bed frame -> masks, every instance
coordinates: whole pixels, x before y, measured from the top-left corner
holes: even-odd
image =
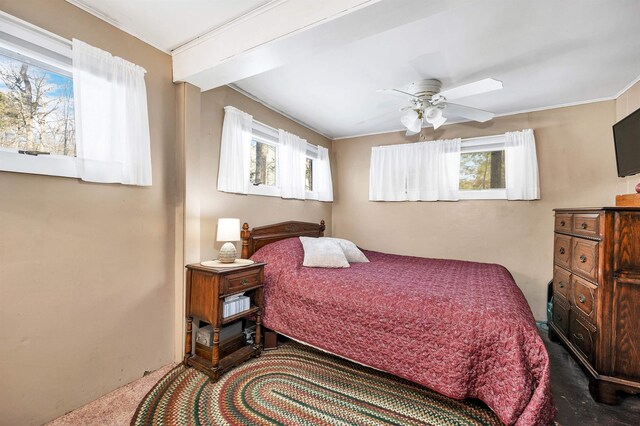
[[[312,237],[320,237],[324,236],[325,226],[325,221],[321,220],[320,224],[306,222],[290,221],[258,227],[249,230],[249,224],[243,223],[241,234],[242,246],[241,258],[247,259],[254,254],[257,250],[266,245],[277,241],[293,237],[305,236]]]

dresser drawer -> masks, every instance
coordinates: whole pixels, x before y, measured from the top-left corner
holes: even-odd
[[[565,232],[570,233],[572,229],[573,219],[573,214],[555,214],[555,232]]]
[[[596,329],[592,326],[580,318],[573,310],[570,315],[571,319],[569,334],[570,332],[569,338],[571,342],[584,356],[592,365],[595,358],[595,341]]]
[[[571,237],[559,234],[555,234],[554,249],[554,263],[569,269],[571,268],[571,251],[572,247],[571,242]]]
[[[596,282],[598,278],[598,254],[599,244],[598,242],[579,238],[573,238],[572,241],[571,268],[572,272],[585,278]]]
[[[595,322],[596,318],[597,297],[598,287],[592,283],[591,283],[576,276],[572,276],[571,292],[572,296],[571,300],[574,307],[577,311],[587,317],[593,322]]]
[[[221,284],[220,297],[226,296],[232,294],[241,292],[245,289],[251,288],[260,285],[262,282],[261,269],[254,269],[256,270],[244,271],[226,275],[222,277]]]
[[[553,284],[553,288],[555,293],[561,295],[564,299],[568,301],[570,296],[571,274],[570,272],[558,266],[554,266]]]
[[[563,303],[558,300],[556,300],[553,305],[552,318],[553,323],[560,329],[565,336],[568,336],[569,330],[569,307]]]
[[[574,214],[572,222],[572,232],[576,234],[592,237],[600,237],[600,228],[599,224],[600,220],[600,214]]]

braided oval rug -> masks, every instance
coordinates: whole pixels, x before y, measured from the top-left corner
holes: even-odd
[[[405,380],[353,363],[294,342],[289,342],[276,350],[263,353],[260,358],[252,359],[222,376],[218,382],[212,383],[207,376],[192,368],[176,367],[157,383],[140,404],[131,422],[132,425],[340,425],[379,425],[383,424],[404,425],[501,425],[497,416],[481,402],[472,400],[457,401]]]

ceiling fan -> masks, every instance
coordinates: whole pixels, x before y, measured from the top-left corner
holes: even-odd
[[[442,83],[436,79],[428,79],[410,84],[406,90],[390,89],[379,90],[385,93],[398,94],[409,97],[411,105],[402,109],[403,113],[400,119],[401,123],[407,128],[407,136],[419,133],[424,124],[432,125],[435,130],[447,121],[446,114],[481,122],[485,122],[495,117],[494,113],[471,107],[451,103],[448,101],[469,96],[485,93],[503,88],[503,82],[489,78],[471,83],[442,91],[441,90]]]

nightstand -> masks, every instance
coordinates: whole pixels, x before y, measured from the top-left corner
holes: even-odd
[[[185,314],[186,318],[185,356],[184,361],[185,365],[194,367],[208,375],[215,381],[225,372],[240,364],[251,357],[260,355],[261,331],[261,324],[263,305],[263,292],[264,262],[230,268],[213,268],[195,264],[187,265],[186,300]],[[255,343],[247,344],[242,333],[220,342],[220,334],[222,328],[238,321],[242,321],[251,316],[255,316]],[[242,293],[250,299],[249,309],[223,319],[223,306],[225,298]],[[210,324],[213,329],[212,347],[196,343],[193,351],[193,319]]]

